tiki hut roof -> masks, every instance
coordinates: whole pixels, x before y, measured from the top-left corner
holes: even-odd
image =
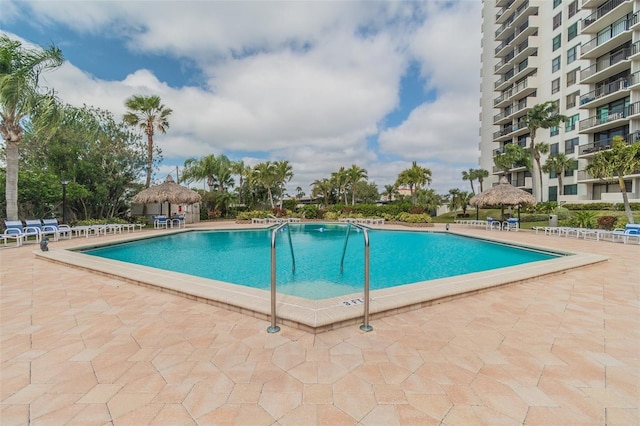
[[[471,198],[470,203],[473,206],[481,207],[490,206],[498,206],[533,205],[537,203],[534,197],[529,193],[511,185],[503,175],[498,185],[494,186]]]
[[[144,189],[133,197],[132,201],[135,203],[145,204],[150,203],[162,203],[166,202],[174,204],[193,204],[201,201],[201,197],[198,193],[183,186],[176,184],[170,174],[166,176],[165,182],[159,185]]]

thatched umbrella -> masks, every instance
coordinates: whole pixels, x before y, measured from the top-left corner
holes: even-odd
[[[495,206],[500,205],[502,217],[504,217],[504,206],[536,205],[537,201],[533,195],[525,191],[511,185],[504,176],[500,180],[499,184],[490,188],[471,198],[470,203],[473,206],[481,207],[488,206]]]
[[[142,204],[151,203],[160,203],[162,213],[162,203],[167,202],[169,203],[169,215],[171,211],[170,207],[172,203],[187,204],[197,203],[201,201],[201,195],[194,191],[175,183],[171,175],[167,175],[165,182],[159,185],[144,189],[133,197],[132,202]]]

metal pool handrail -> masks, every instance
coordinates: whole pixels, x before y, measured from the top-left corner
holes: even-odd
[[[287,228],[288,237],[292,260],[292,272],[295,272],[295,260],[291,237],[290,231],[290,227],[287,227],[288,223],[284,222],[279,225],[272,231],[271,240],[271,326],[266,329],[270,333],[274,333],[280,331],[280,327],[276,325],[276,251],[276,240],[277,234],[285,225]]]
[[[369,307],[370,299],[369,295],[370,285],[370,242],[367,228],[355,223],[347,223],[347,229],[340,266],[340,271],[343,272],[343,266],[348,240],[352,225],[363,231],[364,240],[364,306],[364,318],[363,323],[360,327],[361,330],[366,331],[372,331],[373,327],[369,325]]]

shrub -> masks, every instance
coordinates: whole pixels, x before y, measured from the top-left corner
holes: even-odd
[[[616,223],[619,219],[615,216],[602,216],[597,218],[597,226],[599,229],[612,230],[615,228]]]
[[[318,207],[315,205],[305,205],[302,210],[303,210],[303,217],[306,218],[310,219],[314,219],[318,218]]]
[[[597,222],[596,221],[596,213],[592,211],[578,211],[574,217],[570,221],[570,226],[582,228],[587,228],[591,229],[595,227]]]
[[[328,211],[324,213],[323,219],[334,221],[339,219],[339,214],[335,212],[331,211]]]
[[[425,210],[424,209],[424,208],[419,206],[415,206],[411,208],[410,213],[413,214],[420,215],[418,214],[423,214]]]
[[[420,214],[414,214],[403,212],[397,216],[397,220],[402,222],[411,223],[432,223],[432,218],[428,215],[424,213]]]

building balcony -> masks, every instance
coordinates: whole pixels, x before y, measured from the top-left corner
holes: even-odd
[[[503,142],[508,140],[514,137],[522,135],[529,131],[526,125],[522,121],[502,128],[498,131],[493,133],[493,140],[496,142]]]
[[[609,26],[609,30],[601,33],[587,42],[581,44],[581,59],[594,59],[602,56],[615,47],[632,40],[632,33],[631,29],[632,25],[636,23],[638,19],[638,12],[630,18],[618,21],[614,24]]]
[[[629,58],[630,59],[632,60],[640,58],[640,41],[636,41],[638,42],[633,43],[630,48],[631,48],[631,52]]]
[[[638,77],[636,72],[634,75],[606,84],[602,85],[590,92],[580,96],[580,109],[589,109],[610,103],[612,101],[628,95],[629,93],[629,88]]]
[[[600,5],[601,4],[605,2],[605,0],[582,0],[581,7],[583,9],[594,9]]]
[[[633,0],[608,0],[603,4],[599,5],[593,13],[582,20],[582,34],[596,34],[603,29],[611,25],[628,14],[633,12]]]
[[[601,179],[590,174],[585,170],[579,170],[577,174],[577,183],[585,183],[589,182],[600,181]],[[623,179],[635,178],[640,177],[640,169],[638,170],[634,170],[631,174],[623,176]],[[614,179],[617,180],[618,175],[614,175]],[[610,181],[612,179],[607,179]]]
[[[494,116],[494,124],[499,125],[504,124],[511,121],[515,118],[526,115],[533,107],[537,102],[537,97],[527,97],[521,101],[514,104],[506,110],[501,113]]]
[[[504,21],[500,27],[495,31],[495,40],[500,41],[507,37],[510,29],[519,27],[526,21],[528,16],[533,15],[537,15],[538,11],[537,7],[530,7],[529,0],[524,0],[526,1],[516,8],[511,7],[510,9],[514,11],[512,14],[507,13],[508,17]]]
[[[640,102],[637,102],[626,107],[622,111],[616,112],[603,112],[588,118],[579,122],[579,133],[595,133],[621,126],[628,122],[630,116],[640,114]]]
[[[630,57],[633,51],[632,46],[599,59],[595,64],[580,70],[580,84],[589,84],[604,80],[607,78],[620,73],[627,69],[631,69],[631,62]]]
[[[613,138],[612,138],[578,146],[578,158],[588,158],[599,152],[609,150],[613,145]],[[631,144],[635,142],[640,141],[640,132],[635,132],[637,133],[630,134],[626,136],[625,141],[627,144]]]

